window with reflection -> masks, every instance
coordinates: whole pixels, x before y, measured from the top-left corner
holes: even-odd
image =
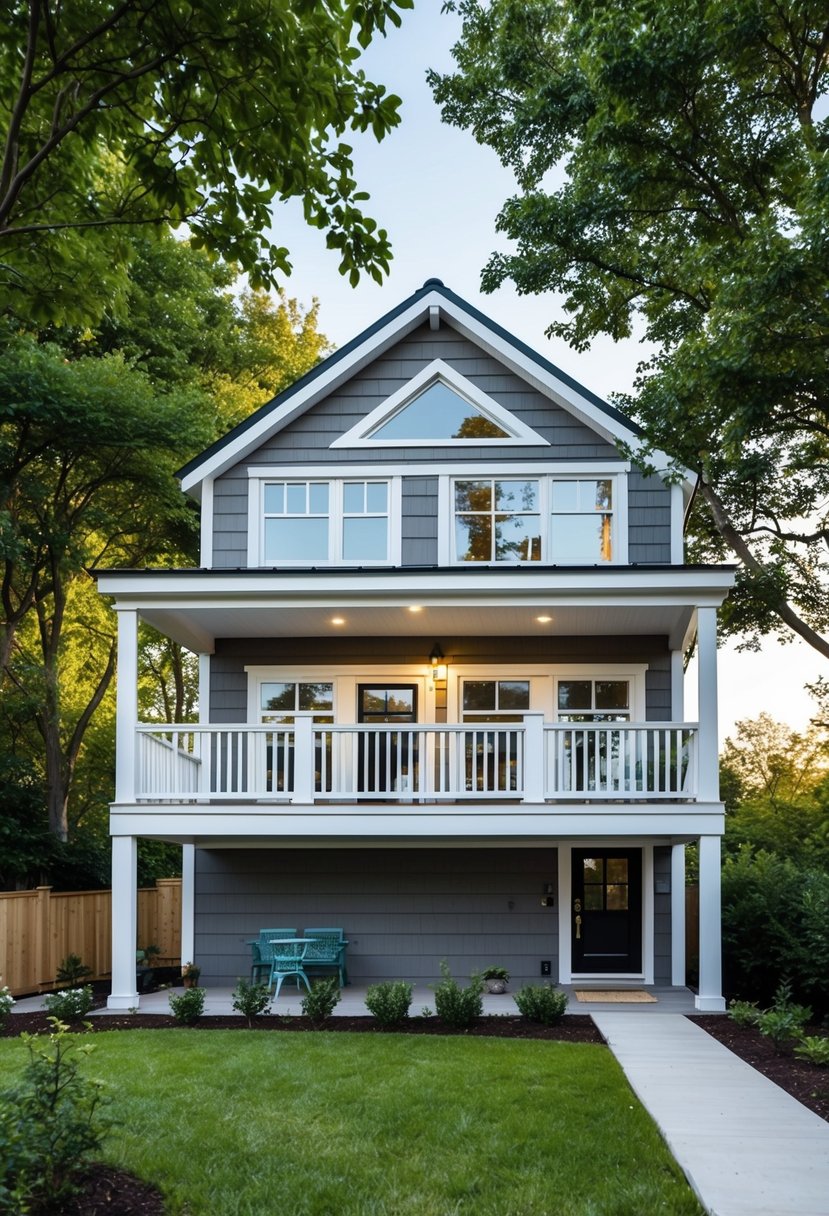
[[[549,560],[551,564],[591,564],[613,561],[613,479],[601,479],[554,479],[552,484],[550,549]]]
[[[540,561],[542,556],[539,480],[500,478],[456,480],[454,486],[455,536],[456,556],[458,561],[512,563]]]
[[[509,433],[442,381],[438,380],[430,385],[370,434],[370,438],[376,440],[433,440],[442,442],[451,439],[503,439],[512,438]]]
[[[462,680],[462,722],[484,721],[495,722],[522,722],[523,713],[530,710],[530,680]]]
[[[562,722],[596,722],[629,721],[631,714],[630,701],[631,697],[630,680],[624,680],[579,678],[558,681],[557,700],[558,720]]]

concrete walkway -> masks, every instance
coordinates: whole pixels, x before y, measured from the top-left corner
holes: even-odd
[[[633,1089],[654,1120],[709,1216],[829,1216],[829,1124],[810,1111],[683,1016],[675,1014],[646,1018],[630,1012],[593,1012],[593,1018],[625,1072]]]

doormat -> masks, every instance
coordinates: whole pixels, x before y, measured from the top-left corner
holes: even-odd
[[[576,1000],[582,1002],[625,1003],[657,1003],[657,998],[644,990],[581,990],[575,989]]]

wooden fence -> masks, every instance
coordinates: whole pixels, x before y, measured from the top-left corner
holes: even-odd
[[[84,964],[92,968],[92,979],[105,979],[111,972],[111,891],[53,892],[50,887],[40,887],[35,890],[19,892],[0,892],[0,984],[7,984],[13,996],[54,988],[56,971],[61,961],[70,953],[80,956]],[[181,879],[159,879],[154,888],[138,889],[138,946],[158,945],[161,959],[177,963],[180,959]]]

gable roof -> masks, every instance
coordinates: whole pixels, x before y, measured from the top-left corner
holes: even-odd
[[[203,480],[216,477],[246,456],[412,331],[427,322],[435,326],[445,319],[453,328],[500,361],[528,383],[610,442],[635,443],[643,431],[630,419],[445,286],[440,279],[430,278],[414,293],[276,397],[272,399],[176,472],[183,490],[199,498]]]

